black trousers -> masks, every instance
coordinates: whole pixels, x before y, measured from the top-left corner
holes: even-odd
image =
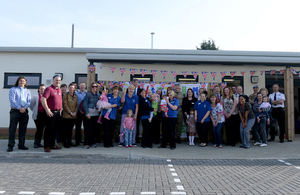
[[[76,144],[80,144],[82,141],[82,128],[81,130],[82,122],[84,126],[85,125],[84,120],[84,115],[81,114],[79,110],[77,114],[76,125],[75,136],[75,140]]]
[[[161,146],[165,148],[168,141],[169,139],[170,141],[170,147],[172,148],[176,148],[175,135],[175,127],[177,122],[177,118],[169,118],[163,117],[162,122],[162,142]]]
[[[137,143],[139,140],[139,135],[140,131],[139,126],[141,120],[141,116],[138,112],[136,124],[136,138],[135,139]]]
[[[15,136],[18,123],[19,125],[19,142],[18,146],[20,147],[24,146],[25,142],[25,138],[27,127],[28,122],[29,118],[28,114],[28,110],[26,110],[26,113],[21,113],[19,110],[15,109],[11,109],[10,112],[10,119],[9,130],[9,134],[8,147],[14,147],[15,143]]]
[[[53,112],[53,116],[51,117],[47,116],[46,119],[46,127],[44,133],[44,148],[50,147],[51,148],[55,146],[55,139],[57,130],[60,128],[61,123],[61,119],[60,112],[58,111],[51,112]]]
[[[64,119],[64,123],[65,127],[63,128],[64,136],[64,141],[65,145],[70,146],[72,141],[72,133],[74,126],[76,122],[76,119],[74,119],[64,118],[63,121]]]
[[[36,126],[35,141],[34,143],[36,144],[40,144],[40,142],[42,138],[43,133],[46,126],[47,120],[47,116],[45,112],[38,112],[37,118],[38,119],[34,120]]]
[[[232,115],[228,118],[226,118],[225,124],[226,134],[227,144],[231,145],[235,145],[239,140],[240,135],[239,128],[240,122],[238,113],[237,115]]]
[[[279,127],[280,133],[279,138],[281,141],[284,140],[285,128],[285,114],[283,108],[273,108],[272,113],[272,118],[276,120],[277,120]],[[271,139],[274,139],[275,137],[275,128],[271,128],[270,135],[271,135]]]
[[[205,122],[201,123],[197,122],[196,125],[197,131],[199,136],[200,142],[201,143],[208,143],[208,132],[207,130],[210,123],[211,122]]]
[[[157,144],[160,143],[160,139],[161,123],[162,113],[160,112],[159,111],[155,117],[154,116],[151,123],[152,127],[153,125],[152,132],[153,143]]]
[[[104,147],[113,146],[113,141],[112,143],[114,129],[115,125],[115,120],[112,119],[108,120],[107,120],[103,115],[101,120],[103,124],[104,134],[103,139],[103,143]]]
[[[142,119],[141,122],[142,122],[143,130],[141,145],[143,147],[152,147],[152,133],[153,125],[150,123],[149,123],[148,119]]]
[[[91,145],[96,144],[96,137],[98,131],[99,133],[99,128],[98,130],[99,125],[98,124],[100,123],[97,123],[99,116],[91,116],[91,119],[87,119],[89,118],[85,117],[85,122],[84,139],[84,145]]]

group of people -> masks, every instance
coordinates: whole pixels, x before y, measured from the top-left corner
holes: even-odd
[[[45,152],[60,149],[62,145],[66,148],[80,145],[82,141],[82,122],[84,127],[84,138],[83,147],[87,149],[97,147],[99,131],[103,128],[103,144],[105,148],[114,147],[113,140],[118,141],[119,145],[128,148],[135,146],[139,143],[139,125],[141,121],[143,129],[141,144],[143,148],[153,148],[153,143],[160,144],[159,148],[165,148],[169,145],[173,151],[176,147],[176,143],[181,144],[182,125],[184,121],[186,125],[189,146],[195,146],[194,135],[198,134],[200,142],[199,147],[206,147],[208,143],[208,133],[211,128],[213,135],[213,147],[223,148],[223,130],[225,125],[226,141],[227,145],[235,146],[241,140],[241,148],[249,149],[250,145],[250,132],[251,128],[255,141],[254,145],[267,146],[267,141],[275,141],[274,119],[278,121],[280,131],[279,142],[284,143],[284,107],[285,95],[279,92],[278,84],[273,85],[273,93],[268,96],[268,90],[264,88],[258,89],[257,85],[253,87],[254,93],[248,97],[243,92],[242,86],[236,86],[222,88],[218,85],[214,87],[213,92],[209,97],[207,91],[201,87],[198,92],[200,96],[196,97],[193,89],[189,88],[186,93],[186,98],[178,83],[167,89],[167,94],[163,95],[160,88],[154,93],[150,90],[146,90],[138,86],[138,80],[134,79],[128,89],[123,91],[118,81],[113,82],[113,86],[110,92],[105,86],[101,92],[99,83],[92,83],[90,92],[86,92],[86,84],[83,82],[78,85],[80,90],[76,91],[77,85],[74,81],[68,85],[62,84],[60,75],[55,75],[51,86],[40,85],[37,94],[32,97],[27,87],[27,81],[25,77],[19,77],[9,93],[10,107],[10,122],[9,129],[8,152],[13,151],[17,126],[19,123],[19,140],[18,149],[29,150],[25,145],[25,138],[28,121],[28,108],[32,109],[32,117],[36,126],[34,148],[43,147]],[[75,143],[72,142],[72,131],[75,125]],[[271,138],[267,140],[267,127],[271,127],[270,133]],[[44,143],[41,142],[44,130]],[[162,130],[162,138],[160,143],[160,134]]]

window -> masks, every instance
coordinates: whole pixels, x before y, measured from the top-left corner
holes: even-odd
[[[153,81],[153,75],[149,75],[145,74],[143,78],[141,74],[135,74],[134,76],[130,75],[130,81],[132,81],[134,79],[138,79],[140,81],[144,81],[148,82]]]
[[[16,81],[20,76],[24,76],[27,80],[27,88],[32,89],[37,89],[41,83],[41,81],[42,73],[4,73],[4,88],[9,88],[13,87]]]
[[[237,86],[239,85],[243,87],[244,87],[243,84],[243,77],[241,76],[234,76],[234,78],[231,78],[231,76],[225,76],[222,80],[222,82],[227,82],[227,86],[229,87],[233,86]]]
[[[77,88],[79,88],[79,84],[82,82],[85,82],[87,85],[87,74],[75,74],[75,81],[77,84]],[[99,75],[95,74],[95,82],[99,81],[98,80],[98,76]]]
[[[193,82],[199,83],[198,82],[199,74],[196,79],[195,79],[193,75],[187,75],[186,78],[182,75],[176,75],[176,82],[177,82],[186,83],[184,82],[188,83]]]

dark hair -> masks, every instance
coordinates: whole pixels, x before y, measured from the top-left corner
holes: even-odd
[[[188,91],[192,91],[192,98],[195,98],[193,89],[192,88],[188,88],[187,92],[186,97],[188,97]]]
[[[19,86],[19,82],[21,79],[25,79],[26,83],[24,86],[24,88],[27,88],[27,80],[24,76],[20,76],[16,81],[14,87],[18,87]]]
[[[202,94],[205,94],[206,98],[208,94],[208,92],[207,91],[203,91]],[[201,95],[201,94],[200,93],[200,95]]]
[[[143,88],[142,88],[140,92],[140,94],[144,91],[146,90]]]
[[[67,87],[67,85],[65,84],[61,84],[60,88]]]
[[[38,90],[39,93],[39,88],[46,85],[42,84],[40,84]]]
[[[190,107],[190,110],[188,111],[195,111],[194,107]]]
[[[55,75],[54,74],[53,79],[57,77],[61,77],[60,78],[62,77],[59,75]]]
[[[73,86],[77,85],[75,84],[77,83],[71,82],[68,87]]]
[[[115,86],[111,89],[114,90],[115,89],[119,90],[119,87],[117,86]]]
[[[132,80],[133,82],[138,81],[138,79],[134,79]]]

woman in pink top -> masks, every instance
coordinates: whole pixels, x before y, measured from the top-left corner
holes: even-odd
[[[135,121],[133,119],[133,113],[131,109],[128,109],[126,116],[123,121],[124,132],[122,132],[121,136],[125,134],[125,144],[126,148],[130,147],[134,147],[132,145],[132,133],[135,125]]]

